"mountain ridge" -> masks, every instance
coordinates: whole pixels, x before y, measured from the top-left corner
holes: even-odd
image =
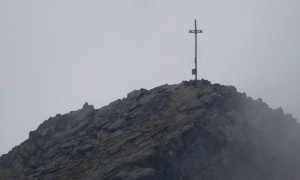
[[[51,117],[39,126],[35,131],[31,131],[28,139],[0,158],[0,179],[142,179],[225,179],[237,179],[241,180],[260,179],[292,179],[299,177],[298,169],[300,157],[299,125],[292,116],[283,112],[281,108],[275,110],[270,108],[260,99],[254,100],[244,93],[240,93],[232,86],[223,86],[219,84],[212,84],[206,80],[197,81],[185,81],[177,85],[163,85],[150,90],[142,89],[133,91],[121,100],[117,100],[99,109],[85,103],[82,109],[65,114]]]

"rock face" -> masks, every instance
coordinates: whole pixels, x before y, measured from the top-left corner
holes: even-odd
[[[165,179],[224,180],[300,180],[300,130],[299,125],[291,115],[284,114],[282,109],[272,110],[261,99],[253,100],[244,93],[238,93],[234,87],[213,84],[205,80],[184,82],[177,85],[165,85],[149,90],[142,89],[128,93],[128,97],[114,102],[96,111],[93,106],[86,103],[82,109],[65,114],[49,118],[34,131],[30,132],[29,139],[13,149],[7,154],[0,157],[0,179],[120,179],[150,179],[161,180]]]

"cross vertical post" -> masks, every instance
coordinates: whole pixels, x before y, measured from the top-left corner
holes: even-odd
[[[198,33],[202,33],[203,32],[202,30],[198,30],[197,28],[197,24],[196,19],[194,21],[195,25],[195,29],[193,30],[189,30],[189,33],[194,33],[195,35],[195,69],[192,69],[192,75],[195,75],[195,80],[197,80],[197,35]]]

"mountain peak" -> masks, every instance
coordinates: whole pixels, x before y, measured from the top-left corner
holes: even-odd
[[[281,109],[275,110],[271,109],[260,99],[254,100],[243,93],[238,93],[235,87],[212,84],[206,80],[186,81],[176,85],[163,85],[150,90],[142,89],[129,92],[126,98],[117,100],[104,107],[97,109],[87,103],[79,110],[49,118],[34,131],[30,132],[30,138],[0,158],[0,179],[199,179],[250,180],[270,179],[274,180],[285,179],[298,179],[300,172],[299,164],[300,136],[299,125],[291,115],[285,115]]]

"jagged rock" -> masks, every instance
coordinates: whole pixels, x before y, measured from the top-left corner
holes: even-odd
[[[83,108],[85,108],[89,107],[89,104],[86,102],[83,106]]]
[[[125,99],[115,101],[100,109],[97,109],[85,102],[82,109],[65,114],[51,117],[39,126],[35,131],[31,131],[28,139],[8,153],[0,157],[0,179],[100,179],[153,179],[157,180],[173,179],[238,180],[280,180],[284,179],[298,180],[300,176],[300,128],[295,118],[288,114],[284,114],[282,107],[276,110],[270,109],[262,99],[254,100],[243,93],[238,93],[235,87],[212,84],[208,80],[186,81],[177,85],[163,85],[150,90],[143,89],[132,91]]]
[[[145,89],[141,89],[139,90],[135,90],[129,93],[128,92],[127,99],[133,100],[137,100],[147,92],[147,90]]]
[[[113,131],[118,129],[121,128],[126,125],[126,121],[124,119],[120,119],[118,120],[117,120],[108,126],[107,129],[109,131]]]

